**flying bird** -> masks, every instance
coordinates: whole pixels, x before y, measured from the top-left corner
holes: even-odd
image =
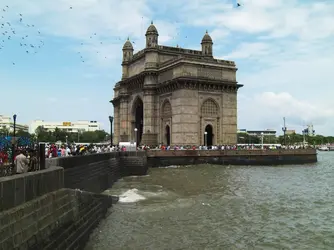
[[[240,7],[242,5],[239,3],[237,3],[237,7]]]

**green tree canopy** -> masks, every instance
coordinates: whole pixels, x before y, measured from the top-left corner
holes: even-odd
[[[96,143],[105,141],[109,134],[102,130],[87,132],[72,132],[70,133],[60,129],[56,128],[55,131],[51,132],[52,131],[47,131],[42,127],[38,127],[35,132],[37,140],[41,142],[56,142],[58,141],[71,143],[76,142],[92,143]]]
[[[318,145],[330,143],[334,143],[334,136],[321,136],[323,135],[310,136],[306,135],[305,138],[305,142],[306,142],[311,145]],[[238,133],[238,143],[241,144],[257,144],[261,143],[261,137],[259,136],[251,136],[246,133]],[[286,144],[302,144],[304,139],[304,135],[300,134],[293,133],[293,134],[286,135]],[[266,144],[276,144],[274,143],[284,144],[284,137],[285,136],[281,135],[277,137],[273,136],[264,136],[262,141]]]

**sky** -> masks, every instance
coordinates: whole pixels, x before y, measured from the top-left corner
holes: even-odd
[[[1,17],[0,64],[1,109],[0,114],[9,115],[17,114],[17,122],[29,125],[32,120],[39,119],[50,121],[96,120],[102,123],[102,127],[108,131],[109,124],[108,116],[113,114],[113,107],[109,102],[113,97],[113,86],[121,77],[121,67],[122,47],[128,36],[133,43],[135,52],[144,48],[146,30],[152,19],[159,32],[159,44],[194,49],[200,49],[201,40],[207,29],[214,42],[213,53],[217,59],[235,60],[238,68],[237,81],[245,86],[238,91],[238,128],[251,129],[277,129],[280,134],[284,116],[288,128],[300,133],[304,125],[313,124],[317,134],[333,135],[334,113],[334,0],[240,0],[241,7],[236,8],[236,0],[170,0],[166,1],[148,0],[55,0],[51,1],[39,0],[0,0]]]

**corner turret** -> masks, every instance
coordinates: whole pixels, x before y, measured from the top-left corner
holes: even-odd
[[[202,46],[202,54],[205,56],[213,56],[213,54],[212,50],[213,44],[212,39],[208,33],[208,31],[207,30],[204,36],[203,36],[201,44]]]
[[[131,60],[133,56],[133,52],[134,50],[132,44],[129,39],[129,37],[123,46],[122,50],[123,52],[123,62],[127,62]]]
[[[148,28],[145,35],[146,37],[146,48],[155,47],[158,45],[158,37],[159,35],[157,30],[152,21],[150,26]]]
[[[124,79],[128,77],[128,62],[130,62],[132,60],[133,56],[133,52],[134,50],[132,44],[128,38],[124,45],[123,44],[122,52],[123,50],[122,68],[122,79]]]

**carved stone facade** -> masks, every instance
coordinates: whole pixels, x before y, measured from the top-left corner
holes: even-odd
[[[201,43],[202,47],[201,51],[158,45],[158,31],[152,22],[146,33],[146,48],[133,55],[132,43],[128,39],[123,47],[122,78],[115,86],[113,103],[114,109],[114,139],[115,143],[123,141],[136,141],[141,144],[156,145],[161,143],[175,145],[201,145],[206,144],[211,145],[233,144],[237,142],[237,91],[243,85],[237,84],[236,77],[237,68],[233,61],[220,60],[213,58],[213,46],[212,39],[206,31]]]

